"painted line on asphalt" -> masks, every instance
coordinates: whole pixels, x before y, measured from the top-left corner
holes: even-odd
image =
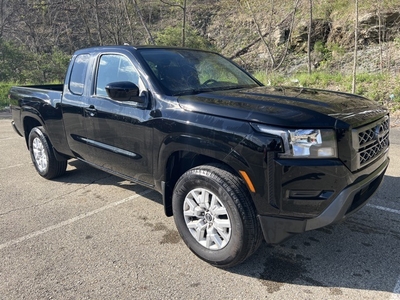
[[[6,167],[0,168],[0,170],[4,170],[18,167],[23,166],[25,166],[25,164],[19,164],[15,165]]]
[[[20,137],[9,137],[7,138],[1,138],[0,141],[12,140],[16,139],[20,139]]]
[[[4,249],[23,242],[51,231],[71,224],[94,215],[128,202],[152,192],[152,190],[146,190],[142,192],[131,196],[121,200],[102,207],[97,209],[77,216],[62,222],[34,232],[16,239],[7,242],[0,245],[0,250]],[[394,288],[393,293],[390,300],[400,300],[400,275]],[[375,205],[369,204],[367,206],[380,210],[398,214],[400,215],[400,210],[393,209]],[[21,165],[17,165],[9,167],[0,169],[1,170],[13,167],[19,166]]]
[[[121,200],[107,205],[97,209],[77,216],[65,221],[34,232],[16,239],[9,241],[0,245],[0,250],[20,243],[33,238],[44,234],[50,231],[66,226],[78,221],[94,215],[128,202],[152,192],[152,190],[146,190],[142,192]]]
[[[388,212],[393,213],[400,215],[400,210],[393,209],[381,206],[371,204],[367,204],[367,206],[372,208]],[[400,275],[394,288],[393,293],[390,299],[391,300],[400,300]]]
[[[390,300],[400,300],[400,275],[397,282],[397,283],[393,291],[393,293]]]
[[[389,212],[393,213],[398,214],[400,215],[400,210],[393,209],[381,206],[371,204],[367,204],[368,207],[374,208],[380,210]]]

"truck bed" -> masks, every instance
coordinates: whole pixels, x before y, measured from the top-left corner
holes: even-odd
[[[63,84],[47,84],[43,85],[31,85],[21,86],[19,87],[32,89],[47,90],[58,91],[62,92],[63,90]]]
[[[24,136],[30,133],[25,131],[23,125],[23,118],[30,113],[32,122],[36,119],[37,125],[40,125],[42,116],[46,119],[55,119],[53,120],[61,119],[61,113],[57,106],[61,101],[63,89],[63,84],[48,84],[44,85],[15,86],[11,88],[9,97],[10,99],[10,104],[13,120],[12,124],[17,133]]]

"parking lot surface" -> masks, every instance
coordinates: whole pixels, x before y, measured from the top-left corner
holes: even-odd
[[[76,160],[70,160],[67,175],[53,181],[45,180],[37,174],[32,164],[24,140],[11,129],[10,119],[2,118],[0,125],[0,299],[379,299],[400,300],[400,128],[393,128],[391,135],[390,164],[383,184],[368,205],[342,223],[296,236],[277,246],[263,244],[253,256],[241,265],[227,270],[215,268],[198,259],[181,241],[172,219],[164,216],[161,197],[158,193],[92,168]]]

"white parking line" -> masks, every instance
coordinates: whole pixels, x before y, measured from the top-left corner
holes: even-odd
[[[10,137],[8,138],[1,138],[0,141],[10,140],[19,139],[21,138],[19,137]]]
[[[46,233],[52,230],[60,228],[68,225],[80,220],[91,216],[112,208],[125,203],[152,192],[152,190],[146,190],[140,193],[110,204],[89,212],[82,214],[70,219],[54,225],[48,227],[34,232],[16,239],[7,242],[0,245],[0,250],[20,243]]]
[[[380,210],[389,212],[393,213],[398,214],[400,215],[400,210],[393,209],[381,206],[371,204],[367,204],[368,207],[374,208]]]
[[[367,204],[367,206],[372,208],[388,212],[393,213],[400,215],[400,210],[393,209],[381,206],[371,204]],[[391,300],[400,300],[400,277],[399,275],[398,280],[394,288],[393,293],[390,299]]]
[[[397,283],[393,291],[393,293],[390,300],[400,300],[400,275],[397,282]]]
[[[18,167],[23,166],[26,164],[19,164],[15,165],[6,167],[0,168],[0,170],[4,170]]]
[[[65,221],[34,232],[16,239],[7,242],[0,245],[0,250],[7,248],[25,241],[41,235],[53,230],[66,226],[83,219],[99,213],[117,206],[123,204],[152,192],[152,190],[146,190],[138,194],[133,195],[129,197],[102,207],[97,209],[77,216]],[[390,300],[400,300],[400,275],[392,293]],[[400,210],[393,209],[375,205],[369,204],[366,206],[376,209],[398,214],[400,215]],[[1,168],[0,170],[7,169],[7,168]],[[19,164],[15,166],[20,166]],[[8,168],[14,167],[12,166]]]

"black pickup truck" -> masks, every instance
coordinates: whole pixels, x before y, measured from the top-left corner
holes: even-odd
[[[356,95],[304,88],[266,87],[235,64],[216,53],[182,48],[117,46],[110,46],[78,50],[72,57],[63,85],[13,87],[9,93],[13,119],[12,126],[25,140],[37,172],[48,180],[61,175],[66,171],[68,159],[75,158],[105,171],[156,190],[162,194],[165,214],[174,218],[178,231],[186,244],[197,256],[215,266],[230,267],[242,262],[257,249],[263,238],[269,243],[279,243],[294,234],[316,229],[339,221],[363,206],[380,185],[389,162],[389,112],[374,102]]]

